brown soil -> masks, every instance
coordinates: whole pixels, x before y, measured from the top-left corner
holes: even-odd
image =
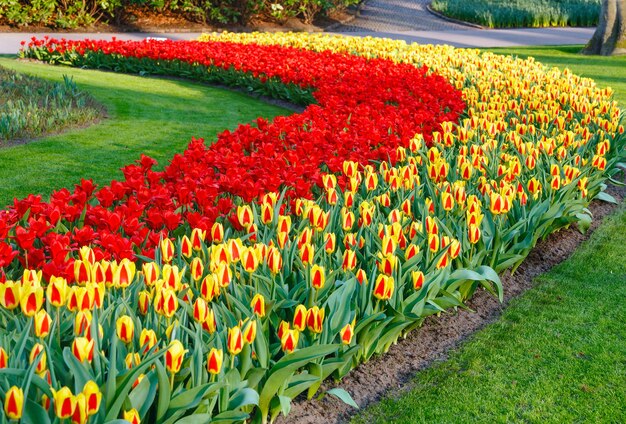
[[[66,33],[79,32],[100,33],[133,32],[157,33],[192,32],[232,31],[245,32],[254,31],[277,32],[281,31],[310,32],[320,32],[330,28],[335,25],[347,22],[354,17],[355,11],[336,11],[327,16],[320,17],[312,24],[306,24],[297,18],[292,18],[282,23],[271,22],[260,17],[252,19],[249,25],[245,26],[235,25],[213,25],[197,22],[187,19],[184,15],[167,12],[159,13],[151,12],[138,8],[133,9],[118,22],[112,23],[97,23],[91,26],[72,29],[53,28],[48,26],[36,25],[18,27],[0,24],[0,32],[53,32]]]
[[[589,207],[594,217],[593,224],[587,233],[583,235],[573,227],[555,233],[539,243],[513,275],[507,271],[502,277],[505,298],[502,304],[486,291],[477,292],[468,304],[472,311],[462,310],[428,318],[421,328],[409,334],[406,339],[402,339],[385,354],[377,357],[353,370],[338,384],[325,382],[320,392],[339,386],[349,392],[361,409],[389,394],[407,391],[411,386],[411,380],[417,371],[428,367],[435,362],[446,360],[449,351],[457,347],[475,332],[496,320],[510,301],[532,287],[534,278],[567,259],[580,244],[588,238],[606,216],[619,206],[595,200]],[[319,400],[309,400],[297,398],[288,417],[280,417],[278,423],[316,424],[321,423],[339,423],[347,421],[357,411],[332,396],[326,396]],[[626,195],[626,188],[609,187],[609,193],[622,203]]]

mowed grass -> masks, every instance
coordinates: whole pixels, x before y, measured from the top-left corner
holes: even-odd
[[[354,423],[419,423],[512,422],[535,423],[626,423],[626,242],[626,207],[622,204],[619,210],[568,260],[536,280],[536,287],[513,301],[498,321],[477,333],[447,360],[417,374],[409,391],[401,395],[395,394],[368,408],[354,419]],[[578,56],[579,47],[494,49],[498,53],[532,56],[550,66],[568,67],[578,74],[594,78],[600,86],[612,86],[616,91],[616,99],[626,108],[626,57],[606,58]]]
[[[18,61],[9,57],[2,57],[0,66],[54,81],[63,81],[63,75],[72,76],[79,89],[89,93],[108,110],[108,118],[88,128],[74,130],[20,145],[0,149],[0,208],[10,203],[14,197],[22,198],[31,193],[47,196],[53,191],[65,187],[71,188],[83,178],[90,178],[100,185],[122,178],[120,168],[137,160],[142,153],[157,159],[160,167],[164,166],[175,153],[182,153],[192,137],[202,137],[209,143],[216,139],[216,135],[226,129],[234,129],[240,123],[248,123],[259,117],[271,118],[291,112],[239,93],[190,82],[144,77]]]

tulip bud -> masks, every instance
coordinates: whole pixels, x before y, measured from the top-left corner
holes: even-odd
[[[113,277],[113,283],[114,287],[119,288],[125,288],[129,286],[134,279],[136,271],[136,265],[128,259],[124,258],[118,265],[115,270]]]
[[[379,253],[379,258],[377,262],[378,268],[380,272],[386,275],[391,275],[395,268],[398,261],[396,256],[392,255],[387,256],[381,258]]]
[[[278,215],[278,226],[277,230],[278,232],[287,233],[287,235],[290,231],[292,222],[291,221],[291,216]]]
[[[254,320],[248,322],[244,328],[243,333],[243,338],[246,343],[251,344],[253,343],[255,338],[256,338],[257,326],[257,322]]]
[[[354,324],[352,323],[347,323],[340,331],[340,336],[342,343],[347,345],[350,344],[354,335],[354,328],[353,330]]]
[[[42,308],[35,316],[34,321],[34,325],[35,335],[40,338],[44,338],[49,334],[52,321],[50,315]]]
[[[356,278],[360,285],[367,284],[368,280],[367,281],[367,276],[366,272],[362,269],[359,269],[356,273]]]
[[[345,250],[343,256],[342,267],[344,271],[351,271],[356,268],[357,262],[356,254],[354,251],[350,250]]]
[[[81,362],[87,361],[91,362],[93,358],[94,348],[94,340],[89,341],[86,337],[76,337],[72,344],[72,352],[77,359]]]
[[[31,350],[29,358],[29,362],[31,365],[34,361],[38,360],[35,370],[36,373],[40,374],[44,372],[47,368],[47,358],[45,350],[43,345],[39,343],[36,343]]]
[[[224,226],[218,222],[215,222],[211,227],[211,241],[213,241],[213,243],[221,243],[224,238]]]
[[[259,263],[259,259],[256,252],[254,248],[244,248],[241,257],[241,262],[243,267],[245,271],[249,273],[253,273],[258,267]]]
[[[157,338],[156,334],[154,330],[150,329],[143,328],[140,334],[139,339],[139,345],[144,349],[143,352],[144,354],[151,349],[157,344]]]
[[[448,254],[446,253],[440,257],[436,265],[437,269],[442,269],[448,266],[450,259]]]
[[[455,239],[453,239],[450,243],[448,247],[448,254],[450,257],[450,259],[454,259],[458,257],[461,251],[461,245],[459,241]]]
[[[97,384],[93,380],[89,380],[85,385],[82,392],[85,396],[86,410],[88,416],[95,415],[99,411],[101,403],[102,398],[102,394]]]
[[[17,420],[21,419],[23,412],[24,395],[22,389],[15,386],[12,386],[6,393],[4,401],[4,410],[6,417],[13,420]]]
[[[88,261],[78,260],[74,260],[74,275],[76,283],[80,285],[85,285],[86,283],[91,281],[90,276],[91,278],[91,265]]]
[[[299,252],[300,258],[304,266],[311,264],[313,260],[314,254],[314,248],[313,244],[305,243],[299,248]]]
[[[146,291],[147,290],[143,290],[139,292],[138,297],[138,308],[139,312],[143,315],[146,315],[148,311],[151,300],[150,292]]]
[[[273,220],[274,210],[272,205],[268,203],[262,203],[261,206],[261,214],[260,219],[262,223],[266,225],[270,224]]]
[[[209,373],[215,375],[220,373],[222,367],[224,354],[222,349],[211,348],[211,349],[207,357],[207,369]]]
[[[51,389],[53,395],[54,401],[55,413],[57,417],[62,420],[70,417],[73,415],[76,405],[76,399],[73,395],[71,391],[68,387],[63,387],[58,391]]]
[[[214,274],[210,274],[205,277],[202,282],[200,288],[200,292],[202,297],[209,302],[213,300],[213,298],[219,294],[219,290],[220,288],[217,280],[217,276]]]
[[[159,278],[160,272],[159,266],[154,262],[147,262],[142,265],[143,274],[146,286],[152,287]]]
[[[218,267],[216,271],[216,277],[220,287],[224,288],[229,286],[232,281],[233,275],[232,277],[232,272],[230,268],[226,263],[221,263]]]
[[[240,327],[236,326],[228,329],[227,344],[228,352],[232,355],[236,355],[240,353],[243,348],[243,340],[242,333]]]
[[[209,308],[207,302],[203,298],[199,297],[194,303],[193,312],[193,316],[196,321],[202,324],[206,319]]]
[[[172,260],[175,252],[175,248],[173,242],[169,238],[165,238],[160,242],[160,246],[161,258],[163,263],[170,263]]]
[[[139,365],[141,361],[140,355],[137,353],[131,353],[133,352],[126,354],[125,363],[127,369],[130,369]]]
[[[336,247],[336,235],[333,233],[326,233],[324,236],[324,248],[326,252],[326,253],[330,254],[334,252]]]
[[[123,419],[131,424],[140,424],[141,422],[140,416],[138,411],[134,408],[131,409],[123,412]]]
[[[49,303],[53,306],[58,308],[64,305],[66,300],[68,290],[67,281],[63,278],[56,277],[52,277],[49,282],[48,286],[46,290],[46,296]]]
[[[8,367],[8,355],[4,348],[0,347],[0,369],[3,369]]]
[[[185,269],[181,270],[175,265],[165,264],[162,268],[162,278],[165,287],[176,291],[180,289],[182,279]]]
[[[192,260],[190,267],[191,274],[191,278],[196,282],[200,280],[203,276],[204,270],[204,266],[202,260],[197,257]]]
[[[307,326],[310,331],[314,333],[321,333],[323,327],[323,323],[325,312],[324,308],[320,309],[318,306],[314,306],[308,310],[306,322],[307,322]]]
[[[439,249],[439,236],[436,234],[429,234],[428,237],[428,242],[429,250],[433,253],[437,252]]]
[[[176,294],[173,290],[169,289],[164,289],[161,291],[162,301],[162,308],[160,312],[166,317],[170,318],[174,315],[178,308],[179,303],[178,298]]]
[[[269,269],[272,274],[275,275],[279,273],[282,270],[283,264],[282,254],[281,254],[280,250],[274,247],[270,247],[267,254],[266,261]]]
[[[325,268],[316,264],[311,267],[310,272],[310,279],[312,287],[318,290],[324,287],[325,283]]]
[[[265,301],[263,296],[259,293],[257,293],[253,298],[251,302],[251,306],[253,313],[254,313],[259,317],[264,317],[265,315]]]
[[[417,290],[421,289],[424,283],[425,279],[424,273],[421,271],[412,271],[411,274],[413,286],[415,290]]]
[[[394,288],[394,278],[386,275],[381,274],[377,278],[374,286],[374,290],[373,294],[377,299],[384,300],[390,299],[393,294]]]
[[[291,330],[287,329],[284,332],[281,338],[281,347],[283,351],[287,354],[292,353],[297,347],[299,336],[299,331],[296,329]]]
[[[127,315],[123,315],[117,319],[116,323],[116,327],[117,337],[122,341],[127,344],[133,342],[134,332],[134,323],[131,317]]]
[[[295,310],[294,315],[293,324],[294,328],[295,328],[300,331],[303,331],[306,326],[307,310],[305,306],[303,305],[298,305]]]
[[[29,317],[33,317],[39,311],[42,306],[44,298],[44,293],[43,288],[26,285],[28,286],[23,286],[20,295],[20,304],[22,312],[25,316]]]
[[[254,218],[252,210],[249,205],[237,206],[237,216],[238,222],[242,227],[249,228],[254,222]]]
[[[175,340],[170,343],[170,345],[165,354],[165,364],[168,371],[173,374],[179,372],[183,362],[184,356],[187,351],[179,340]]]
[[[72,415],[71,420],[72,424],[86,424],[88,417],[87,412],[86,399],[84,393],[78,393],[75,397],[76,402],[75,405],[74,412]]]
[[[207,315],[205,320],[203,323],[203,328],[211,334],[215,332],[217,327],[217,323],[216,321],[215,314],[211,308],[209,308],[207,312]]]
[[[202,250],[204,241],[206,236],[206,231],[198,228],[194,228],[192,231],[191,235],[191,239],[192,247],[194,250],[198,251]]]
[[[193,253],[193,247],[191,241],[187,236],[188,235],[183,235],[180,242],[181,254],[186,258],[190,258]]]

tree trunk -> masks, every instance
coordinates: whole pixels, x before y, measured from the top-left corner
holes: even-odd
[[[592,38],[582,52],[586,54],[605,55],[603,56],[626,54],[626,0],[603,0],[598,26]]]

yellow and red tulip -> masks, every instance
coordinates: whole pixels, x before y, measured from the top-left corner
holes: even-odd
[[[204,323],[208,314],[209,307],[206,301],[201,297],[200,297],[195,300],[193,307],[193,317],[196,321],[200,323]]]
[[[281,251],[275,247],[270,247],[268,251],[266,262],[271,273],[275,275],[279,273],[282,269],[283,265],[283,260]]]
[[[227,345],[228,351],[231,355],[236,355],[240,353],[243,348],[243,337],[240,326],[236,326],[228,329],[227,341]]]
[[[211,239],[213,243],[219,243],[223,241],[224,237],[224,228],[222,224],[217,222],[212,225],[210,233],[211,235]]]
[[[39,343],[36,343],[31,350],[29,357],[29,363],[32,364],[39,356],[38,362],[35,368],[35,372],[39,374],[43,373],[47,368],[47,357],[45,349],[43,345]]]
[[[222,349],[217,349],[213,347],[210,351],[207,357],[207,371],[211,374],[216,375],[220,373],[222,368],[224,354]]]
[[[117,337],[122,341],[127,344],[132,342],[134,337],[134,322],[131,317],[127,315],[123,315],[117,319],[116,324],[116,329]]]
[[[350,344],[352,341],[354,334],[354,321],[351,323],[349,323],[344,326],[340,331],[340,338],[342,343],[346,345]]]
[[[160,248],[161,258],[163,263],[170,263],[172,260],[175,253],[175,247],[173,242],[168,238],[164,238],[160,243]]]
[[[182,256],[186,258],[190,258],[192,256],[193,252],[193,246],[191,241],[187,235],[184,235],[181,240],[180,243],[180,247]]]
[[[91,263],[87,261],[83,260],[74,260],[74,276],[76,283],[80,285],[84,285],[91,281],[91,274],[92,276],[91,267]]]
[[[310,272],[310,279],[312,287],[318,290],[324,287],[325,283],[325,269],[321,266],[316,264],[311,267]]]
[[[128,259],[124,258],[117,266],[113,275],[113,283],[114,287],[119,288],[125,288],[129,286],[133,281],[135,276],[136,270],[136,264]]]
[[[246,272],[251,273],[255,272],[259,265],[259,258],[255,249],[253,248],[244,248],[241,255],[241,263],[243,267]]]
[[[141,419],[138,411],[134,408],[131,409],[123,412],[123,419],[131,424],[139,424],[141,423]]]
[[[192,231],[190,240],[192,244],[192,248],[197,251],[198,251],[202,250],[206,236],[206,231],[198,228],[194,228]]]
[[[254,222],[254,218],[252,209],[249,205],[237,206],[237,216],[238,222],[241,226],[245,228],[249,228]]]
[[[393,294],[395,285],[393,277],[381,274],[377,278],[374,286],[373,295],[378,299],[382,300],[386,300],[390,299]]]
[[[283,332],[281,339],[281,347],[284,352],[288,354],[293,352],[297,348],[299,337],[299,331],[296,329],[288,329]]]
[[[27,286],[22,286],[20,296],[20,304],[22,312],[25,316],[32,317],[40,310],[43,304],[44,296],[44,291],[42,287],[37,287],[29,285],[25,285]]]
[[[299,331],[303,331],[306,327],[307,310],[304,305],[300,304],[295,308],[294,315],[293,324],[294,328]]]
[[[348,249],[344,251],[342,263],[342,267],[344,271],[351,271],[355,269],[357,265],[357,260],[356,253],[353,251]]]
[[[55,413],[57,417],[62,420],[70,417],[73,415],[76,405],[76,398],[68,387],[63,387],[58,391],[51,389],[53,396]]]
[[[139,347],[143,348],[143,352],[145,353],[154,347],[157,343],[157,336],[154,330],[145,328],[143,328],[140,334],[139,339]]]
[[[13,386],[5,393],[4,406],[4,412],[7,418],[14,420],[18,420],[22,418],[23,410],[24,398],[24,394],[21,388]]]
[[[165,354],[165,364],[168,371],[173,374],[177,373],[180,371],[184,357],[184,356],[187,351],[179,340],[173,340],[170,344]]]
[[[138,310],[142,315],[146,315],[149,309],[149,306],[151,302],[151,297],[150,292],[146,291],[147,290],[143,290],[139,292],[138,297]]]
[[[85,398],[86,411],[88,416],[95,415],[99,411],[101,404],[102,398],[102,394],[97,384],[93,380],[89,380],[85,385],[82,392],[84,394]]]
[[[265,300],[263,296],[259,293],[257,293],[253,298],[251,302],[251,307],[254,314],[261,318],[265,316]]]
[[[37,312],[34,318],[34,325],[35,335],[40,338],[44,338],[49,334],[52,322],[50,315],[43,309],[42,309]]]
[[[94,349],[94,340],[89,340],[85,337],[76,337],[72,344],[72,352],[77,359],[81,362],[85,362],[86,361],[90,363],[93,359]]]
[[[64,278],[56,277],[51,277],[48,285],[46,289],[46,296],[49,303],[51,305],[58,308],[64,305],[66,300],[67,294],[68,289],[67,282]]]
[[[242,333],[243,337],[243,339],[247,344],[251,344],[253,343],[255,338],[256,338],[257,328],[257,323],[255,320],[251,320],[246,324],[244,328]]]
[[[314,306],[307,311],[306,324],[309,330],[314,333],[319,333],[322,331],[325,312],[325,309],[323,308],[320,309],[318,306]]]
[[[0,369],[3,369],[8,367],[8,355],[5,349],[1,347],[0,348]]]

